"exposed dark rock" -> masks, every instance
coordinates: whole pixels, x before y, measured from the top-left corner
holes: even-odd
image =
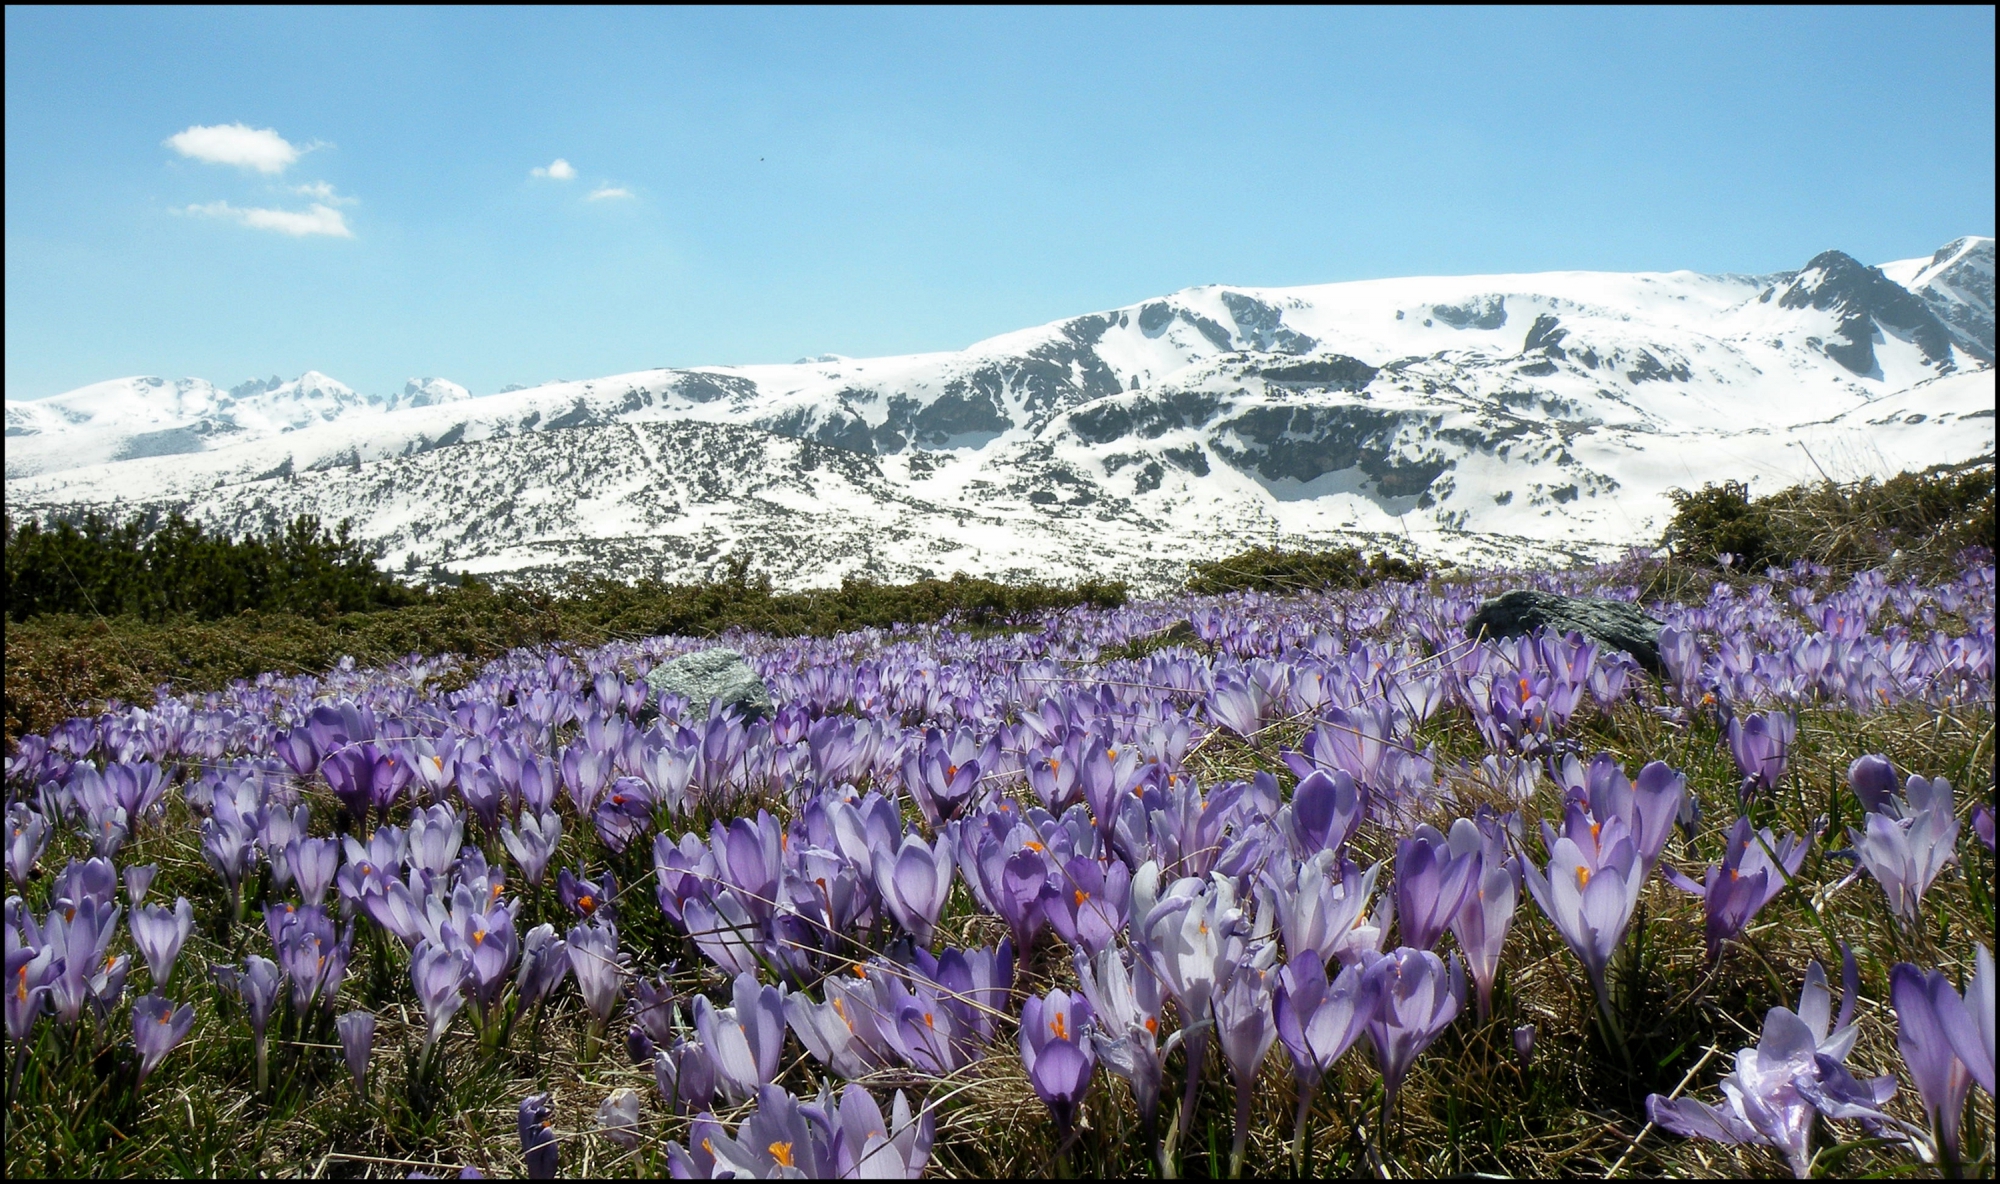
[[[1349,406],[1254,406],[1218,424],[1209,446],[1239,469],[1252,470],[1267,479],[1290,479],[1305,483],[1331,472],[1358,467],[1372,481],[1381,497],[1417,497],[1452,463],[1433,451],[1414,457],[1405,456],[1398,446],[1399,430],[1415,420],[1406,413]],[[1232,434],[1248,448],[1232,447],[1227,436]]]
[[[1327,387],[1344,391],[1357,391],[1369,384],[1378,372],[1378,368],[1354,358],[1342,355],[1332,355],[1296,363],[1263,367],[1252,371],[1268,380],[1285,384]]]
[[[1926,361],[1935,364],[1949,360],[1953,334],[1924,301],[1884,275],[1879,268],[1865,266],[1841,251],[1828,251],[1814,257],[1778,296],[1778,306],[1788,309],[1810,307],[1839,313],[1838,341],[1823,344],[1826,355],[1857,375],[1871,375],[1878,371],[1873,342],[1877,324],[1917,343]]]
[[[1548,357],[1559,359],[1566,357],[1566,353],[1559,343],[1567,336],[1567,330],[1560,328],[1556,316],[1541,313],[1534,321],[1525,339],[1523,349],[1524,354],[1540,349]]]
[[[1671,365],[1663,363],[1649,351],[1642,349],[1625,376],[1632,382],[1677,380],[1685,382],[1691,378],[1692,372],[1685,362],[1677,360]],[[1872,352],[1869,360],[1872,367]]]
[[[594,426],[600,421],[583,398],[579,397],[570,409],[562,414],[548,420],[544,426],[544,430],[558,430],[577,427]]]
[[[1661,668],[1657,641],[1662,624],[1631,603],[1597,598],[1575,598],[1533,590],[1517,589],[1485,601],[1465,626],[1467,636],[1496,638],[1526,635],[1543,626],[1561,633],[1577,632],[1602,645],[1631,654],[1644,668],[1657,673]]]
[[[1241,293],[1223,291],[1221,298],[1235,322],[1238,336],[1257,351],[1302,354],[1309,352],[1317,345],[1317,340],[1282,325],[1282,311],[1274,306]]]
[[[1435,305],[1430,309],[1435,318],[1457,329],[1475,328],[1485,330],[1497,329],[1505,325],[1507,318],[1504,298],[1496,295],[1486,295],[1469,300],[1461,305]]]
[[[771,714],[773,705],[768,688],[737,650],[716,648],[681,656],[650,671],[645,680],[655,697],[668,694],[680,695],[688,701],[690,710],[696,717],[705,717],[712,702],[718,702],[725,708],[733,708],[747,721]]]
[[[190,453],[202,450],[204,433],[201,425],[171,428],[136,434],[130,437],[114,459],[125,460]]]
[[[1221,406],[1221,397],[1215,393],[1196,391],[1171,391],[1163,394],[1130,396],[1100,402],[1080,409],[1070,416],[1071,429],[1086,443],[1104,444],[1135,434],[1144,439],[1156,439],[1170,430],[1205,424]]]
[[[1198,447],[1190,447],[1182,449],[1169,448],[1163,450],[1162,456],[1170,463],[1197,476],[1206,476],[1210,471],[1206,453]]]
[[[675,390],[684,397],[697,402],[708,402],[720,398],[733,397],[746,398],[753,397],[758,393],[754,381],[734,375],[723,375],[695,372],[687,372],[679,375],[675,384]]]

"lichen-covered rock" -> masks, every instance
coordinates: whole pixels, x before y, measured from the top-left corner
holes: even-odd
[[[1542,626],[1563,633],[1574,631],[1609,648],[1626,651],[1650,671],[1660,671],[1658,639],[1662,624],[1631,603],[1597,598],[1577,598],[1525,589],[1511,591],[1485,601],[1466,625],[1467,636],[1495,638],[1525,635]]]
[[[772,713],[773,705],[768,688],[739,652],[725,648],[716,648],[685,655],[659,666],[647,674],[646,681],[655,698],[667,694],[680,695],[688,701],[690,714],[705,718],[713,701],[734,709],[748,722]]]

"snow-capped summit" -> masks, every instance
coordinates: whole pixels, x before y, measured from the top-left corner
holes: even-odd
[[[98,383],[43,400],[6,402],[6,473],[9,478],[148,457],[184,454],[268,438],[356,415],[379,414],[385,402],[364,397],[340,381],[314,370],[293,379],[250,379],[224,391],[205,379],[187,378],[171,383],[160,377],[139,376]],[[427,401],[442,401],[443,387]],[[454,383],[442,386],[463,393]]]
[[[1993,452],[1993,239],[1957,239],[1929,257],[1870,267],[1834,249],[1775,276],[1584,272],[1392,279],[1285,288],[1208,285],[1000,335],[956,351],[869,359],[826,354],[792,364],[656,369],[470,397],[455,382],[413,379],[398,396],[366,401],[322,374],[219,391],[203,382],[121,379],[37,403],[7,403],[7,501],[24,509],[177,507],[238,533],[305,511],[353,523],[391,559],[502,574],[589,567],[602,575],[679,574],[735,550],[751,552],[783,586],[965,572],[1046,579],[1112,574],[1157,587],[1192,559],[1240,548],[1246,538],[1393,545],[1448,558],[1506,561],[1607,554],[1657,537],[1671,509],[1665,490],[1731,477],[1767,489],[1830,470],[1855,477]]]
[[[1995,313],[1995,241],[1992,237],[1967,236],[1945,245],[1929,258],[1900,261],[1883,265],[1882,272],[1923,299],[1952,333],[1955,341],[1966,353],[1989,364],[1994,361]]]
[[[466,400],[473,397],[468,389],[447,379],[431,377],[409,379],[400,393],[392,395],[382,401],[391,409],[429,406]]]

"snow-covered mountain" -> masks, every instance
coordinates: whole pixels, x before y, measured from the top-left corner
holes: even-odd
[[[247,443],[354,416],[366,417],[402,407],[427,406],[471,398],[467,389],[443,378],[410,379],[403,391],[383,397],[364,397],[330,376],[310,370],[296,379],[251,379],[225,391],[198,377],[171,382],[157,377],[129,377],[97,383],[44,400],[5,402],[6,474],[8,478],[152,457],[179,455]]]
[[[1359,541],[1467,561],[1529,561],[1608,554],[1656,538],[1669,512],[1665,489],[1732,477],[1769,488],[1825,471],[1854,476],[1993,452],[1994,239],[1960,238],[1929,257],[1868,267],[1835,250],[1779,275],[1561,273],[1398,279],[1278,289],[1209,286],[1004,335],[950,353],[640,372],[477,397],[443,380],[413,381],[400,396],[368,401],[320,374],[220,391],[198,380],[125,379],[7,408],[7,501],[18,512],[179,507],[228,530],[254,529],[301,512],[350,519],[396,563],[506,573],[696,574],[732,550],[752,553],[783,586],[825,585],[857,572],[891,579],[954,572],[1054,579],[1110,573],[1159,587],[1196,560],[1258,541]]]

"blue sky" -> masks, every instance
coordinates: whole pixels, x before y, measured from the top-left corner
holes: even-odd
[[[1829,246],[1873,262],[1916,255],[1995,223],[1993,9],[780,11],[8,10],[6,14],[6,395],[30,399],[128,373],[226,381],[320,369],[366,392],[399,389],[406,376],[448,376],[475,391],[642,368],[954,349],[998,333],[1203,283],[1284,285],[1403,275],[1564,269],[1760,271],[1794,267]]]

